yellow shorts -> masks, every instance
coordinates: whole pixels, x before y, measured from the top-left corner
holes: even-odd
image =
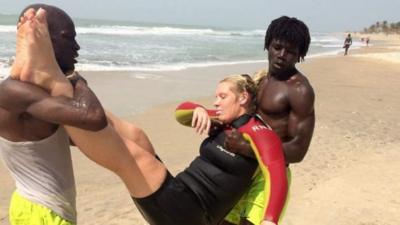
[[[270,190],[264,190],[264,184],[265,180],[263,175],[260,171],[254,179],[248,192],[243,195],[239,201],[231,211],[225,218],[226,221],[236,225],[240,224],[241,218],[247,220],[255,225],[259,225],[264,217],[264,212],[265,196],[265,192]],[[291,179],[291,172],[289,168],[287,168],[288,187],[290,187]],[[280,220],[282,218],[289,198],[289,191],[287,196],[286,201]]]
[[[10,206],[9,212],[10,224],[13,225],[74,225],[74,224],[62,218],[56,214],[51,210],[41,205],[32,202],[26,199],[19,194],[15,191],[12,196]]]

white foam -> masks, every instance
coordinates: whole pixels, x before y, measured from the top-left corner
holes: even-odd
[[[10,67],[7,63],[3,62],[0,59],[0,80],[3,79],[7,78],[9,74],[10,70]]]
[[[127,26],[94,26],[90,27],[77,27],[77,34],[98,34],[121,35],[175,35],[179,34],[184,35],[189,35],[200,34],[211,33],[214,31],[211,29],[188,29],[168,27],[149,27]]]
[[[110,66],[94,64],[85,63],[85,64],[79,63],[75,66],[77,71],[142,71],[146,72],[169,71],[179,71],[190,68],[199,68],[215,66],[234,65],[242,64],[265,63],[269,62],[265,59],[261,59],[259,60],[248,60],[236,61],[214,62],[192,63],[179,63],[171,65],[160,65],[138,66]],[[312,58],[316,58],[326,56],[331,56],[336,55],[344,51],[341,49],[333,51],[313,54],[306,57],[306,59]],[[159,79],[160,76],[152,74],[146,73],[134,74],[132,78],[141,79]],[[8,76],[10,68],[8,67],[0,67],[0,78],[5,78]]]
[[[77,34],[94,34],[117,35],[156,35],[160,36],[165,35],[203,35],[226,36],[263,36],[265,31],[261,30],[236,30],[230,30],[224,31],[220,30],[206,29],[183,28],[169,27],[151,27],[129,26],[93,26],[89,27],[77,27]]]
[[[0,74],[0,82],[7,78],[9,75],[5,74],[1,71]]]
[[[111,26],[101,25],[103,26],[76,27],[77,34],[94,34],[117,35],[160,35],[158,36],[167,35],[203,35],[226,36],[263,36],[265,33],[265,31],[260,29],[252,30],[216,30],[208,28],[197,28],[179,28],[166,26],[164,27],[157,27],[125,26]],[[17,29],[15,25],[0,25],[0,33],[15,33]]]
[[[199,68],[215,66],[233,65],[242,64],[263,63],[267,63],[267,59],[260,59],[258,60],[250,60],[230,61],[210,62],[188,63],[179,63],[167,65],[130,66],[109,66],[93,64],[82,64],[80,63],[76,65],[77,70],[88,71],[145,71],[149,72],[154,71],[179,71],[190,68]],[[343,51],[343,49],[336,49],[331,51],[313,54],[307,56],[306,59],[311,58],[316,58],[326,56],[332,56],[337,55]],[[140,79],[142,77],[136,77]]]
[[[233,65],[239,64],[262,63],[267,61],[265,60],[244,60],[242,61],[235,61],[227,62],[229,61],[221,62],[214,62],[192,63],[180,63],[168,65],[160,65],[138,66],[108,66],[92,64],[77,64],[77,70],[88,71],[180,71],[189,68],[198,68],[214,66]]]
[[[0,33],[16,33],[17,27],[16,29],[16,25],[0,25]]]

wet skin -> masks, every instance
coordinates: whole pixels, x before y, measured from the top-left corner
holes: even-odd
[[[48,92],[37,86],[24,82],[9,78],[0,84],[0,135],[8,140],[17,142],[24,141],[36,141],[44,139],[54,133],[59,124],[75,125],[79,127],[95,130],[105,126],[107,122],[103,112],[99,111],[97,106],[101,106],[97,99],[84,82],[76,82],[74,89],[74,98],[56,97],[50,96]],[[47,12],[56,23],[49,22],[49,31],[57,62],[64,73],[68,73],[74,70],[75,59],[78,55],[79,46],[76,42],[75,37],[76,34],[74,25],[71,19],[64,12],[48,8]]]
[[[302,161],[308,149],[312,136],[315,122],[314,105],[314,91],[307,78],[296,69],[295,64],[300,61],[299,49],[295,46],[283,41],[273,39],[268,48],[269,72],[261,81],[257,95],[257,111],[271,128],[279,135],[283,143],[284,152],[287,163],[294,163]],[[232,134],[227,136],[225,143],[227,149],[233,149],[237,152],[243,152],[246,145],[246,151],[251,152],[250,146],[243,144],[244,139],[236,137],[239,135]],[[240,150],[235,149],[240,148]]]

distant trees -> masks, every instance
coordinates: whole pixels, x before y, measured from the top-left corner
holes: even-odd
[[[378,21],[374,24],[368,27],[363,29],[363,33],[376,33],[395,34],[400,34],[400,22],[394,23],[389,23],[385,20],[386,21]]]

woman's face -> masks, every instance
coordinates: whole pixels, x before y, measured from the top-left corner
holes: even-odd
[[[217,112],[218,120],[226,124],[231,122],[235,119],[242,115],[246,112],[245,108],[242,106],[241,102],[243,102],[243,96],[235,92],[234,84],[230,82],[223,82],[218,84],[216,91],[216,98],[214,104],[216,108]]]

